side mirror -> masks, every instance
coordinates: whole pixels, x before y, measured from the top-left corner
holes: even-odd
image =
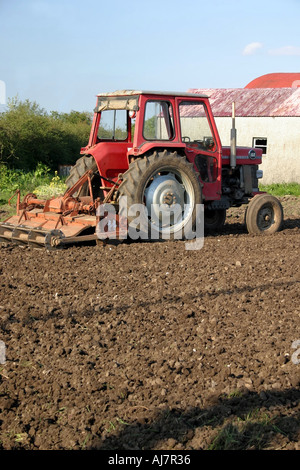
[[[129,116],[132,120],[133,119],[136,117],[136,111],[129,111]]]

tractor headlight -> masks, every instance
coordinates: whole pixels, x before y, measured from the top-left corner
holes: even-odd
[[[257,179],[261,179],[263,176],[263,170],[257,170],[256,173],[256,177]]]

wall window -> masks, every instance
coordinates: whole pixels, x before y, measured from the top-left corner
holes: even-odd
[[[254,137],[253,140],[253,148],[257,148],[262,149],[264,157],[265,156],[267,155],[267,138],[263,137]]]

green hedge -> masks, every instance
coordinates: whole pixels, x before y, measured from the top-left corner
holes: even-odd
[[[80,112],[72,111],[68,114],[55,112],[48,113],[36,103],[26,100],[22,102],[16,98],[9,101],[7,111],[0,114],[0,163],[7,165],[10,168],[16,168],[22,170],[30,171],[34,170],[39,162],[48,166],[54,171],[57,170],[59,165],[72,165],[78,159],[80,148],[86,145],[88,141],[92,119],[92,114],[87,112]]]

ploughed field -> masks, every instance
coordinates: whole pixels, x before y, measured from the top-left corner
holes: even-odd
[[[0,449],[56,450],[83,449],[199,450],[204,449],[300,449],[300,319],[299,292],[300,198],[286,197],[281,199],[286,214],[282,232],[269,236],[252,236],[246,233],[243,223],[243,209],[231,209],[222,232],[205,238],[202,250],[186,251],[184,242],[144,243],[124,243],[118,246],[78,246],[54,252],[9,246],[0,249],[0,338],[2,349],[2,363],[0,367]]]

